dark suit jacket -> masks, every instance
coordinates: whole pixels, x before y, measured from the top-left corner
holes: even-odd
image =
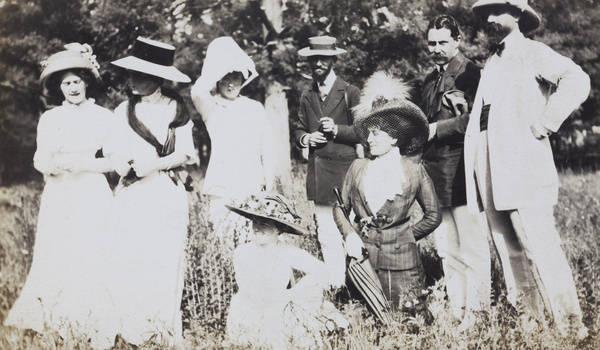
[[[300,145],[300,139],[306,133],[311,133],[318,130],[320,126],[319,120],[324,117],[331,117],[338,126],[338,133],[335,139],[331,139],[326,143],[310,149],[306,186],[308,199],[320,204],[335,204],[335,197],[332,191],[333,187],[341,187],[345,175],[350,165],[356,157],[355,145],[360,142],[354,130],[353,123],[353,116],[349,109],[359,103],[360,90],[355,86],[349,84],[338,77],[325,101],[321,101],[316,83],[313,84],[309,90],[303,92],[300,102],[300,107],[297,117],[294,135],[297,144]]]
[[[443,73],[441,81],[436,88],[436,81],[439,75],[437,68],[427,76],[424,83],[423,97],[421,107],[431,123],[437,122],[436,137],[425,145],[422,159],[426,169],[434,184],[442,207],[466,205],[466,196],[463,151],[464,136],[469,117],[468,113],[456,117],[451,110],[442,105],[442,97],[445,92],[452,90],[462,90],[471,108],[480,77],[480,69],[463,55],[459,52],[449,63],[447,70]]]
[[[369,257],[373,267],[391,270],[407,270],[419,266],[421,262],[416,241],[428,235],[441,223],[441,213],[437,197],[432,182],[422,165],[413,159],[402,157],[402,166],[407,179],[402,185],[402,195],[396,194],[393,201],[388,200],[384,206],[376,211],[368,206],[363,190],[363,181],[365,172],[370,159],[358,159],[353,162],[345,178],[342,190],[342,197],[346,212],[354,211],[356,217],[354,224],[350,223],[339,206],[335,206],[333,210],[334,218],[339,230],[345,237],[352,232],[361,232],[358,223],[361,218],[379,217],[383,218],[368,229],[368,237],[362,236],[363,241],[369,252]],[[419,203],[424,213],[423,217],[416,223],[411,222],[411,208],[415,201]]]

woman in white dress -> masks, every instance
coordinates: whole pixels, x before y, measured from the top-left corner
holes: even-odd
[[[300,235],[309,233],[306,228],[299,226],[301,220],[293,203],[281,195],[263,192],[259,195],[250,197],[238,205],[226,207],[230,210],[251,220],[254,237],[253,241],[237,247],[234,253],[234,260],[235,277],[240,291],[232,297],[227,323],[227,332],[231,343],[242,346],[266,346],[274,349],[301,348],[313,348],[322,346],[321,332],[333,331],[338,328],[347,328],[348,322],[335,308],[331,302],[323,300],[324,291],[328,286],[328,273],[324,264],[306,251],[294,246],[284,243],[279,235],[285,232]],[[302,272],[306,275],[291,288],[287,289],[294,269]]]
[[[188,201],[181,166],[198,162],[192,138],[193,125],[181,96],[175,92],[161,87],[164,79],[179,82],[190,82],[190,78],[172,66],[175,47],[156,41],[139,37],[134,44],[132,55],[111,63],[126,69],[133,94],[132,98],[118,106],[115,112],[117,130],[106,152],[121,178],[115,192],[114,230],[116,236],[114,244],[115,260],[112,289],[121,321],[121,335],[128,343],[141,344],[151,339],[170,344],[179,343],[182,339],[182,318],[180,309],[184,280],[184,252],[188,221]]]
[[[110,111],[97,105],[87,94],[88,88],[100,78],[90,45],[68,44],[66,50],[50,56],[40,78],[47,97],[63,101],[62,105],[46,111],[41,117],[38,125],[37,148],[34,158],[34,167],[43,174],[46,182],[41,201],[32,265],[23,290],[4,323],[24,329],[32,329],[38,332],[56,330],[62,336],[70,332],[86,334],[93,348],[109,348],[116,333],[112,330],[114,309],[104,284],[103,271],[106,263],[108,244],[106,223],[112,201],[112,193],[103,172],[113,171],[107,158],[96,158],[97,152],[104,147],[113,123],[113,116]]]
[[[229,216],[224,205],[230,204],[232,199],[243,199],[254,193],[272,190],[275,175],[276,157],[275,142],[265,109],[261,103],[241,95],[240,90],[258,76],[253,61],[235,42],[231,37],[221,37],[214,40],[209,44],[201,74],[191,90],[192,99],[206,126],[211,140],[211,155],[202,191],[210,197],[210,219],[217,234],[233,249],[234,242],[246,242],[242,228],[246,221],[238,216]]]

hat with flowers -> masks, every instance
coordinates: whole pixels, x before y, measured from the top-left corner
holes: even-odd
[[[251,219],[256,219],[271,220],[285,227],[287,233],[300,235],[309,234],[308,229],[300,225],[302,219],[298,213],[294,202],[277,193],[263,192],[257,195],[253,195],[238,203],[231,205],[225,205],[228,209],[238,214]]]

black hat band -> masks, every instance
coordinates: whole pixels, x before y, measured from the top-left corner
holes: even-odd
[[[174,61],[174,50],[167,49],[148,44],[142,41],[138,40],[134,44],[133,49],[132,56],[152,63],[164,66],[172,66]]]
[[[309,44],[311,50],[336,50],[336,46],[335,43],[333,44]]]

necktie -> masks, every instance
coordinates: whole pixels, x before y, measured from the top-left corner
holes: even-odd
[[[430,112],[432,112],[435,108],[433,105],[435,101],[438,91],[443,75],[444,70],[443,66],[440,66],[439,69],[433,89],[430,90],[429,97],[429,103]]]
[[[319,92],[321,100],[324,101],[326,99],[327,95],[328,94],[324,92],[325,88],[325,84],[323,83],[319,83]]]
[[[443,75],[443,74],[445,70],[443,66],[440,66],[434,89],[434,91],[438,91],[437,90],[441,82]]]

